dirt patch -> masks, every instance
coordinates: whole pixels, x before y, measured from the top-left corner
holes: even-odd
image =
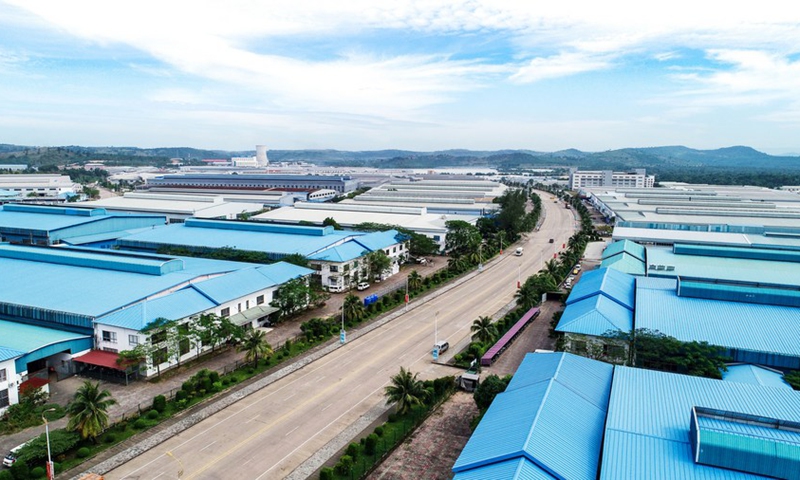
[[[444,404],[408,439],[400,446],[369,476],[367,480],[414,480],[422,478],[430,480],[444,480],[452,478],[452,467],[471,435],[469,423],[478,413],[471,394],[458,392]]]

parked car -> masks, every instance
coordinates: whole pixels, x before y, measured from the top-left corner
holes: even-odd
[[[367,289],[371,286],[370,285],[368,282],[362,281],[363,282],[359,282],[357,286],[357,290],[362,291]]]
[[[522,256],[523,254],[523,249],[522,247],[518,247],[515,252],[515,256]]]
[[[427,264],[427,259],[423,257],[418,257],[416,260],[417,263],[420,264],[424,265]]]
[[[21,449],[26,446],[28,442],[26,442],[11,449],[9,453],[3,458],[2,464],[6,467],[11,467],[16,461],[18,455]]]
[[[554,239],[552,238],[550,238],[549,241],[549,243],[554,243]]]
[[[337,293],[342,292],[344,291],[344,287],[339,285],[330,285],[328,286],[327,287],[327,291],[333,293]]]
[[[437,349],[439,354],[443,353],[449,349],[449,343],[446,341],[439,341],[434,344],[434,349]]]

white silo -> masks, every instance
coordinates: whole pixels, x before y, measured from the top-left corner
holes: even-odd
[[[267,155],[267,145],[256,145],[256,162],[259,167],[264,167],[268,166],[269,162]]]

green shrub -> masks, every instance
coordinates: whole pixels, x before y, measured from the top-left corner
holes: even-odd
[[[152,420],[157,419],[160,415],[158,411],[156,410],[149,410],[146,416],[147,418]]]
[[[62,472],[63,470],[63,468],[61,464],[57,462],[53,462],[53,466],[54,472],[55,473],[57,474]]]
[[[233,384],[234,384],[238,382],[238,378],[234,376],[232,377],[230,377],[230,383]]]
[[[79,458],[86,458],[88,457],[90,453],[90,449],[87,447],[82,447],[77,450],[76,456]]]
[[[223,383],[220,381],[218,381],[212,384],[212,388],[214,392],[218,392],[222,390],[223,390]]]
[[[364,453],[367,455],[374,455],[376,451],[377,446],[379,437],[374,432],[366,437],[366,440],[364,448]]]
[[[231,382],[231,378],[226,376],[227,377],[222,378],[222,383],[224,386],[228,386]]]
[[[185,400],[188,396],[187,391],[186,391],[182,389],[182,390],[177,391],[175,395],[175,401],[177,402],[183,400]]]
[[[104,438],[104,442],[107,443],[111,444],[117,441],[117,436],[112,432],[110,432],[106,434]]]
[[[201,380],[200,385],[200,391],[210,392],[212,390],[212,386],[213,384],[211,380],[208,376],[207,376]]]
[[[247,369],[247,371],[248,375],[252,375],[254,373],[254,369],[251,367]]]
[[[46,474],[45,468],[41,467],[42,466],[38,466],[32,469],[31,468],[30,474],[31,478],[35,479],[44,478]]]
[[[188,401],[187,399],[182,399],[177,401],[176,400],[175,406],[177,410],[181,410],[187,407]]]
[[[350,443],[347,448],[346,451],[346,455],[348,455],[355,460],[359,457],[360,451],[360,445],[356,443]]]
[[[398,417],[397,414],[393,413],[392,413],[388,415],[388,421],[389,423],[393,423],[397,421]]]
[[[7,470],[3,469],[5,470],[0,470],[0,480],[14,480],[14,478],[10,470]]]
[[[220,380],[220,376],[218,372],[214,371],[210,371],[208,374],[208,378],[209,378],[212,384],[219,381]]]
[[[140,418],[133,423],[134,428],[139,430],[143,429],[147,426],[145,420]]]
[[[154,397],[153,402],[153,409],[159,413],[163,413],[163,412],[166,408],[167,400],[166,402],[166,397],[163,395],[158,395]]]
[[[320,472],[320,480],[333,480],[334,478],[334,472],[333,468],[329,467],[323,467]]]
[[[343,455],[337,463],[335,468],[336,472],[342,475],[348,475],[352,472],[354,463],[353,458],[348,455]]]
[[[30,478],[30,472],[29,467],[26,461],[19,458],[11,467],[11,473],[14,479],[21,480]]]
[[[382,437],[384,433],[384,427],[381,425],[380,425],[375,428],[374,432],[378,437]]]

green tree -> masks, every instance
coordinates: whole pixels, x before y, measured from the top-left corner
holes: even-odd
[[[428,394],[421,380],[418,380],[418,374],[413,374],[408,370],[401,366],[400,372],[391,377],[390,382],[391,384],[385,387],[386,405],[396,404],[398,413],[403,414],[410,410],[413,406],[423,404]]]
[[[69,417],[67,429],[78,432],[82,438],[96,441],[96,437],[102,433],[108,426],[108,416],[107,409],[117,403],[112,397],[108,390],[100,390],[99,382],[93,383],[87,380],[82,385],[76,392],[73,399],[68,405],[66,410]]]
[[[529,309],[538,304],[541,297],[541,295],[534,286],[533,283],[526,280],[515,293],[515,297],[517,301],[517,306],[525,309]]]
[[[339,223],[332,217],[327,217],[323,220],[322,225],[325,226],[331,226],[336,230],[341,230],[343,229]]]
[[[788,373],[784,375],[784,380],[795,390],[800,390],[800,371],[794,371]]]
[[[293,253],[295,254],[290,254],[285,256],[281,258],[281,261],[292,264],[298,266],[308,268],[309,265],[308,258],[298,253]]]
[[[408,287],[410,291],[415,291],[421,288],[423,280],[421,275],[415,270],[412,270],[409,274],[407,279],[408,283]]]
[[[488,344],[494,341],[497,337],[498,333],[496,324],[492,323],[492,318],[487,316],[482,316],[472,322],[471,330],[473,338],[482,343]]]
[[[54,429],[50,431],[50,442],[51,456],[56,457],[65,453],[77,445],[81,439],[80,433],[63,429]],[[20,450],[18,458],[26,461],[30,464],[37,464],[47,459],[47,446],[46,435],[43,433],[33,439]]]
[[[382,275],[391,268],[392,261],[383,250],[376,250],[366,255],[366,261],[370,274],[376,279],[381,279]]]
[[[473,398],[479,410],[483,412],[489,408],[497,394],[504,392],[508,385],[511,379],[511,376],[507,376],[502,378],[496,375],[492,374],[483,379],[476,389],[473,395]]]
[[[345,321],[349,323],[353,322],[354,323],[361,321],[366,315],[366,311],[360,298],[353,294],[348,294],[345,298],[342,306],[344,313]]]
[[[206,313],[200,315],[196,323],[200,341],[200,345],[212,345],[212,352],[219,345],[229,340],[233,340],[240,341],[243,335],[242,328],[232,323],[228,317],[220,317],[213,313]]]
[[[249,362],[253,362],[256,367],[258,364],[259,357],[264,357],[272,355],[273,351],[266,339],[266,335],[264,331],[255,329],[251,329],[246,332],[241,344],[238,347],[239,351],[245,352],[245,360]]]
[[[448,254],[469,255],[477,251],[482,239],[479,229],[465,221],[457,220],[451,220],[444,223],[448,230],[446,238],[446,250]]]
[[[272,301],[270,305],[279,309],[281,318],[286,318],[291,316],[307,306],[312,296],[313,292],[307,282],[304,278],[296,278],[285,283],[274,293]]]

